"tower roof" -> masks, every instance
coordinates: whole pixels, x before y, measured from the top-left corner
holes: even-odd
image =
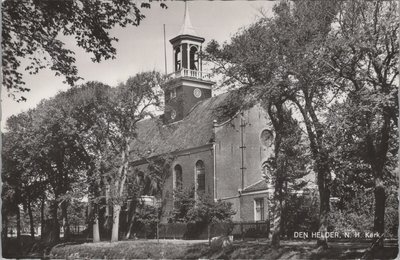
[[[182,26],[180,30],[179,35],[187,35],[198,36],[193,27],[191,23],[187,1],[185,1],[185,7],[184,20]]]
[[[191,23],[190,18],[188,5],[186,1],[185,2],[185,7],[184,20],[181,28],[178,35],[169,41],[173,44],[173,45],[181,40],[186,39],[187,39],[203,43],[206,40],[198,35],[195,31]]]

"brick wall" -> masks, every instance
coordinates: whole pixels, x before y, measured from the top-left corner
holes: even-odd
[[[164,186],[163,192],[164,214],[163,222],[165,222],[169,213],[173,208],[173,168],[178,164],[182,167],[183,187],[189,188],[195,185],[195,165],[198,160],[203,160],[205,168],[206,193],[213,197],[215,191],[215,198],[225,200],[233,203],[233,209],[237,212],[233,219],[236,221],[250,221],[254,220],[254,197],[250,196],[245,196],[239,199],[239,191],[242,187],[241,170],[242,152],[240,148],[242,144],[241,139],[241,131],[243,131],[244,158],[244,189],[262,179],[261,165],[273,152],[273,147],[264,147],[260,141],[260,134],[263,129],[272,129],[267,120],[265,111],[258,105],[252,108],[244,112],[243,117],[246,123],[244,128],[240,127],[241,120],[239,115],[227,124],[215,128],[216,180],[216,186],[214,192],[214,153],[212,144],[180,152],[171,167],[171,173]],[[265,199],[265,208],[267,211],[266,200]]]
[[[190,188],[194,186],[196,181],[195,168],[196,162],[200,160],[204,161],[205,171],[205,192],[212,197],[213,195],[213,166],[213,156],[212,145],[202,147],[179,153],[173,163],[172,162],[171,173],[164,186],[163,198],[165,203],[164,212],[164,216],[161,222],[166,222],[168,214],[173,208],[173,171],[174,167],[178,164],[182,167],[182,176],[183,188]]]

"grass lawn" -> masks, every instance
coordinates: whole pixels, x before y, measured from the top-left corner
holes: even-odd
[[[369,245],[368,243],[340,242],[330,242],[328,250],[317,250],[315,247],[316,241],[281,241],[281,248],[275,249],[270,247],[270,242],[268,241],[262,242],[248,241],[244,242],[235,243],[232,248],[220,252],[216,255],[211,255],[211,258],[238,259],[359,259],[363,257]],[[395,259],[398,252],[397,246],[391,247],[386,247],[382,250],[370,255],[365,259]]]
[[[195,259],[199,258],[209,250],[208,242],[174,241],[168,241],[160,240],[160,244],[155,240],[132,240],[130,241],[110,242],[88,243],[73,245],[59,245],[53,248],[51,252],[51,258],[71,259],[75,258],[104,259],[165,259],[188,258]]]
[[[278,249],[274,249],[270,247],[269,241],[235,241],[231,247],[212,252],[206,241],[160,240],[160,244],[155,240],[137,240],[135,241],[123,241],[112,243],[108,242],[94,243],[89,243],[74,245],[59,245],[53,248],[51,252],[51,258],[68,259],[86,258],[87,259],[191,259],[197,259],[201,258],[210,259],[358,259],[363,257],[365,251],[369,245],[368,243],[340,242],[332,242],[329,249],[321,251],[315,250],[315,242],[302,241],[298,242],[290,241],[282,242],[282,246]],[[397,255],[398,250],[397,246],[388,246],[382,251],[370,256],[370,259],[395,259]]]

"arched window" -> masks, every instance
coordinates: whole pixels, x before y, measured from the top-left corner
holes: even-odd
[[[190,49],[190,70],[199,70],[198,65],[199,64],[198,49],[196,46],[192,46]]]
[[[176,190],[180,190],[182,189],[183,181],[182,172],[182,168],[178,163],[174,168],[174,173],[175,179],[174,177],[175,184],[174,182],[174,187]]]
[[[182,57],[180,47],[176,47],[178,48],[175,48],[175,71],[180,71],[181,69],[181,63]]]
[[[197,191],[204,192],[205,190],[205,169],[204,162],[200,160],[196,162],[196,168],[197,186]]]

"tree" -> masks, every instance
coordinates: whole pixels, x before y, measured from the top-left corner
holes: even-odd
[[[293,107],[302,119],[302,124],[307,134],[314,170],[316,174],[320,198],[320,225],[319,230],[323,235],[327,230],[327,223],[329,211],[330,183],[329,153],[326,148],[324,137],[325,128],[323,124],[324,118],[322,114],[328,101],[327,97],[333,86],[330,76],[330,69],[320,61],[320,53],[322,52],[326,37],[336,12],[335,3],[330,2],[300,1],[293,3],[292,8],[287,1],[282,1],[274,7],[275,17],[271,19],[263,18],[248,28],[243,30],[233,38],[230,44],[226,44],[220,47],[215,41],[208,45],[206,51],[210,54],[208,58],[217,65],[216,72],[223,73],[229,78],[228,83],[238,82],[257,97],[279,97],[278,101],[284,103],[288,107]],[[326,236],[322,236],[318,241],[318,245],[327,246]]]
[[[22,202],[21,178],[22,174],[21,170],[17,168],[18,162],[18,158],[15,158],[11,153],[15,148],[14,144],[15,140],[11,140],[7,138],[3,141],[2,150],[2,179],[3,183],[2,194],[3,207],[2,214],[3,212],[2,218],[6,220],[6,224],[10,214],[15,213],[17,218],[17,240],[19,240],[21,232],[20,231],[21,228],[20,223],[20,210],[19,206]],[[20,127],[19,121],[16,117],[11,127]]]
[[[139,74],[127,80],[127,82],[115,88],[96,82],[89,82],[79,88],[74,88],[60,95],[61,102],[69,106],[62,106],[67,117],[71,128],[70,134],[81,155],[80,159],[86,172],[85,176],[89,188],[91,207],[91,221],[93,225],[93,233],[94,241],[100,241],[98,219],[99,207],[103,196],[102,191],[106,186],[110,186],[110,200],[113,207],[113,241],[118,241],[119,213],[125,197],[125,186],[128,172],[130,167],[129,162],[131,155],[131,142],[136,138],[136,123],[146,117],[151,116],[160,104],[160,94],[157,86],[161,80],[160,74],[155,72],[148,72]]]
[[[356,148],[358,152],[356,156],[363,164],[367,164],[367,171],[373,179],[375,199],[374,218],[374,231],[383,236],[385,232],[384,228],[385,204],[385,189],[388,183],[387,179],[393,178],[393,162],[389,157],[396,157],[398,133],[397,129],[398,119],[398,78],[399,72],[398,68],[399,44],[398,40],[399,24],[399,16],[397,12],[397,1],[382,1],[370,2],[356,1],[349,3],[341,3],[339,15],[336,20],[338,27],[329,37],[329,55],[326,62],[341,80],[344,101],[337,106],[340,112],[335,127],[348,130],[345,135],[350,147]],[[379,245],[383,247],[383,239],[381,239]]]
[[[74,52],[67,48],[59,36],[73,37],[77,45],[93,55],[92,62],[99,62],[104,59],[115,58],[116,50],[112,43],[119,39],[110,36],[109,30],[116,26],[124,27],[128,25],[138,26],[145,17],[139,7],[150,8],[150,3],[142,3],[140,7],[134,1],[126,0],[103,1],[99,0],[87,1],[53,1],[49,0],[41,1],[36,0],[22,1],[10,0],[2,2],[2,50],[3,84],[12,96],[16,97],[16,93],[29,91],[22,79],[22,73],[17,70],[22,66],[31,74],[35,74],[44,68],[49,68],[54,71],[56,75],[63,75],[67,84],[72,85],[80,79],[75,62]],[[160,7],[166,8],[165,4],[161,2]],[[24,59],[29,62],[26,66],[23,61]],[[18,100],[26,100],[22,95]]]
[[[109,153],[109,148],[107,140],[109,131],[110,123],[106,120],[109,104],[110,106],[110,87],[99,82],[89,82],[79,87],[70,89],[63,94],[63,99],[68,100],[69,106],[65,108],[73,121],[74,127],[76,128],[75,137],[76,142],[82,150],[82,155],[81,160],[85,163],[86,174],[85,179],[88,186],[89,207],[90,207],[89,221],[92,225],[93,233],[93,242],[100,242],[99,219],[99,214],[100,204],[102,200],[101,188],[104,183],[104,175],[111,170],[112,154]]]
[[[7,218],[7,214],[13,212],[17,212],[17,218],[19,218],[20,205],[27,209],[29,215],[31,236],[34,238],[34,219],[32,209],[34,203],[39,199],[41,195],[46,189],[47,183],[43,175],[38,169],[36,162],[31,158],[30,154],[32,147],[29,146],[31,137],[29,130],[32,126],[33,122],[32,118],[35,112],[34,110],[31,110],[9,118],[6,128],[8,131],[4,136],[2,155],[3,166],[2,169],[2,178],[5,183],[5,189],[2,197],[7,204],[11,204],[15,209],[7,207],[8,208],[3,217]],[[16,221],[20,224],[20,219]],[[20,228],[18,224],[18,229]]]
[[[277,247],[280,245],[280,236],[284,228],[285,222],[287,221],[285,212],[287,212],[287,202],[292,200],[291,193],[305,187],[307,183],[300,179],[309,173],[306,169],[308,158],[307,152],[303,143],[302,137],[302,133],[297,121],[293,119],[292,112],[283,106],[281,101],[273,103],[270,95],[267,100],[268,108],[268,114],[273,126],[275,135],[274,144],[274,156],[270,157],[264,164],[268,170],[268,181],[274,184],[274,194],[272,198],[273,218],[271,245]]]
[[[16,161],[7,152],[12,150],[12,142],[6,141],[3,138],[2,151],[2,183],[3,181],[2,190],[2,219],[5,223],[2,236],[6,239],[9,220],[9,216],[15,214],[17,219],[17,239],[19,245],[20,236],[21,232],[20,219],[20,210],[19,205],[22,200],[20,185],[21,179],[21,174],[16,168]]]
[[[49,183],[52,200],[51,211],[52,224],[51,231],[48,235],[47,240],[51,242],[58,240],[59,236],[58,207],[61,206],[61,211],[63,220],[64,236],[67,239],[69,234],[68,211],[68,205],[75,192],[80,190],[84,192],[84,187],[76,187],[77,184],[84,184],[83,177],[84,179],[83,170],[85,170],[85,165],[83,159],[85,155],[76,138],[77,134],[77,129],[73,121],[68,112],[69,102],[65,99],[62,93],[51,99],[44,101],[38,105],[32,117],[32,124],[29,128],[30,138],[26,140],[25,144],[29,149],[29,158],[35,162],[36,169],[45,175],[45,179]]]
[[[125,83],[121,84],[110,93],[110,100],[111,102],[107,108],[107,114],[105,119],[109,125],[109,131],[107,136],[107,140],[110,150],[114,155],[112,163],[114,168],[105,176],[110,187],[110,193],[113,206],[113,221],[111,241],[118,241],[119,220],[119,216],[123,199],[125,185],[129,168],[129,161],[132,154],[131,142],[135,139],[137,123],[147,117],[151,117],[156,110],[161,104],[161,90],[159,86],[162,79],[160,74],[156,72],[147,72],[138,74],[134,77],[129,78]]]

